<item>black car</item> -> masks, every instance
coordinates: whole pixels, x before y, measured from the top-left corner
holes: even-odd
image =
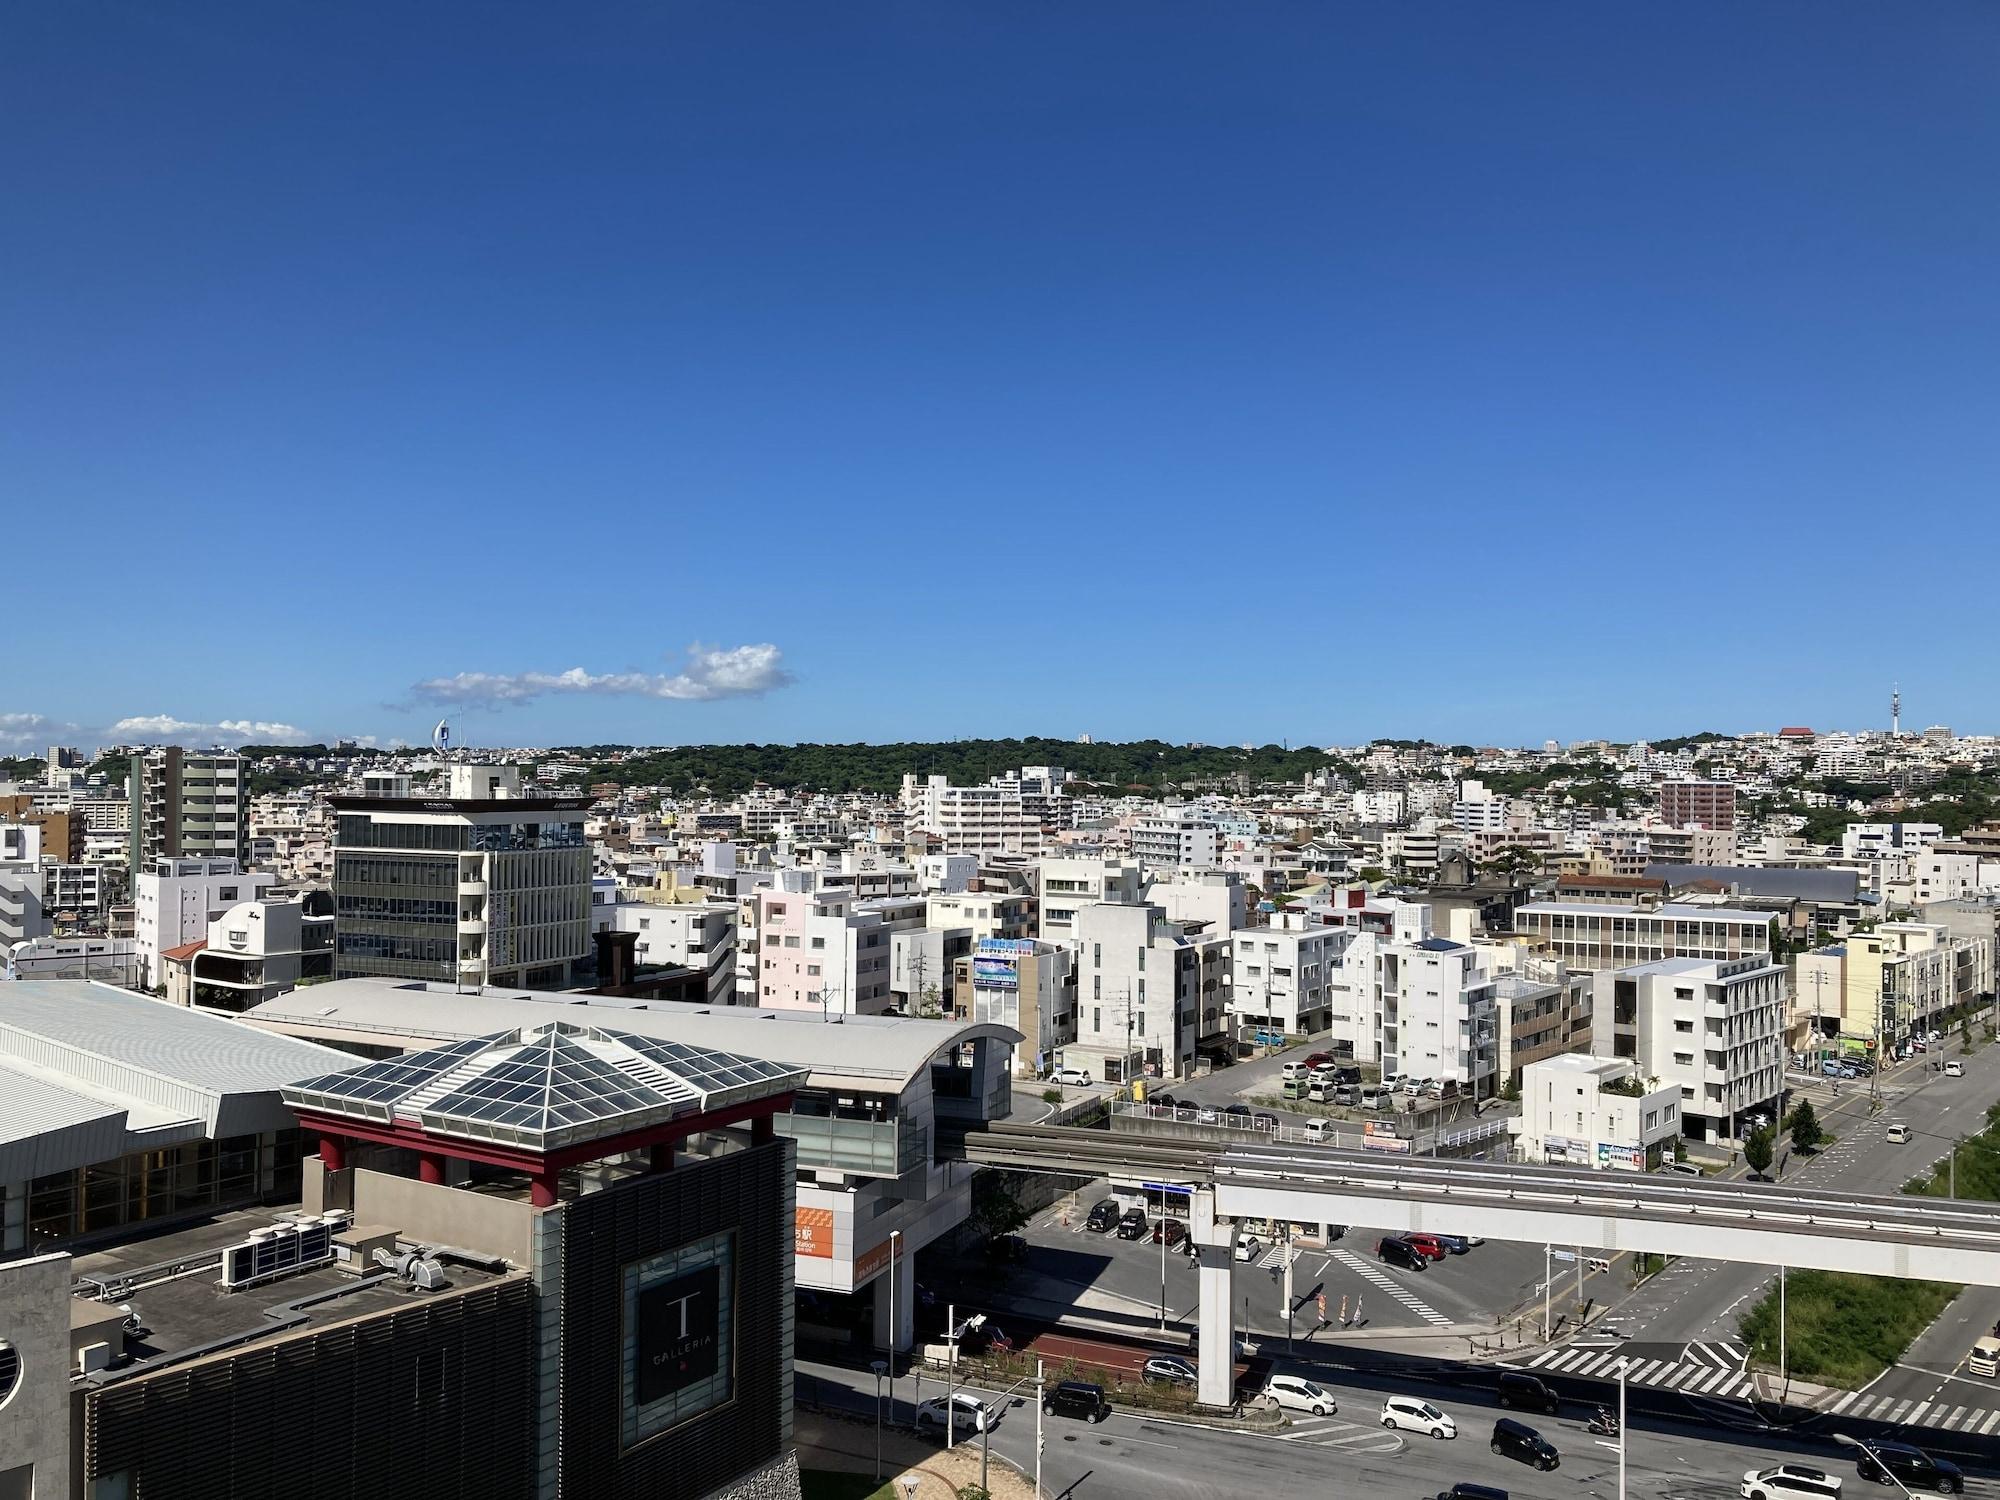
[[[1119,1238],[1126,1240],[1137,1240],[1146,1234],[1148,1219],[1143,1209],[1134,1207],[1125,1211],[1119,1220],[1116,1231]]]
[[[1559,1415],[1561,1403],[1554,1390],[1537,1377],[1522,1373],[1509,1372],[1501,1375],[1497,1392],[1498,1402],[1503,1408],[1536,1410],[1552,1416]]]
[[[1507,1491],[1496,1487],[1477,1483],[1459,1482],[1446,1491],[1439,1492],[1434,1500],[1509,1500]]]
[[[1862,1450],[1856,1462],[1859,1477],[1878,1483],[1889,1483],[1892,1479],[1907,1487],[1929,1489],[1941,1494],[1957,1494],[1963,1491],[1964,1477],[1958,1466],[1946,1460],[1934,1458],[1918,1448],[1903,1443],[1870,1441]]]
[[[1496,1420],[1491,1442],[1491,1451],[1496,1454],[1529,1464],[1543,1471],[1552,1471],[1560,1465],[1559,1452],[1533,1428],[1509,1418]]]
[[[1394,1237],[1386,1237],[1378,1243],[1378,1257],[1385,1263],[1414,1271],[1424,1271],[1429,1263],[1428,1258],[1406,1240]]]
[[[1111,1412],[1103,1388],[1099,1385],[1080,1382],[1066,1381],[1058,1384],[1044,1395],[1043,1409],[1046,1414],[1078,1418],[1094,1424],[1100,1422]]]
[[[1096,1232],[1109,1232],[1118,1226],[1121,1210],[1117,1200],[1108,1198],[1095,1203],[1089,1213],[1085,1226],[1088,1230]]]
[[[1224,1107],[1223,1114],[1239,1117],[1248,1117],[1252,1115],[1251,1109],[1246,1105],[1239,1103],[1234,1103]]]

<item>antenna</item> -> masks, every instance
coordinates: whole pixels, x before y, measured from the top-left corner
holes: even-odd
[[[1892,683],[1892,737],[1900,737],[1900,696],[1899,685]]]

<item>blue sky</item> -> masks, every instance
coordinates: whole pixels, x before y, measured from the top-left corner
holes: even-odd
[[[470,743],[928,738],[1013,733],[1307,742],[1393,734],[1490,741],[1881,722],[1896,678],[1913,722],[2000,730],[1986,601],[2000,463],[1999,10],[1989,4],[1728,6],[1201,4],[164,5],[69,0],[14,12],[0,70],[9,145],[0,164],[0,467],[20,581],[0,687],[0,736],[90,735],[128,718],[422,739],[444,706]]]

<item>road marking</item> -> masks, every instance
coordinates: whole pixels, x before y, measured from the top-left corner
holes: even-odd
[[[2000,1422],[2000,1410],[1995,1410],[1987,1415],[1985,1420],[1978,1428],[1979,1434],[1983,1436],[1990,1432],[1996,1422]]]
[[[1889,1419],[1891,1423],[1902,1422],[1905,1411],[1906,1413],[1913,1403],[1906,1399],[1897,1403],[1893,1410]]]
[[[1668,1362],[1655,1360],[1643,1365],[1635,1372],[1629,1374],[1627,1379],[1639,1383],[1647,1383],[1658,1373],[1668,1367]]]
[[[1922,1418],[1923,1414],[1931,1408],[1932,1404],[1928,1399],[1918,1405],[1910,1414],[1908,1420],[1911,1424],[1915,1424]]]
[[[1830,1410],[1830,1415],[1837,1415],[1856,1399],[1858,1392],[1848,1391]]]

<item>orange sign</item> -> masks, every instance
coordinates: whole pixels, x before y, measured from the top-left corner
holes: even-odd
[[[795,1254],[802,1257],[819,1258],[831,1258],[833,1254],[833,1210],[821,1208],[797,1207],[795,1211]]]
[[[856,1289],[888,1264],[893,1241],[885,1240],[869,1251],[855,1260],[852,1279]]]

